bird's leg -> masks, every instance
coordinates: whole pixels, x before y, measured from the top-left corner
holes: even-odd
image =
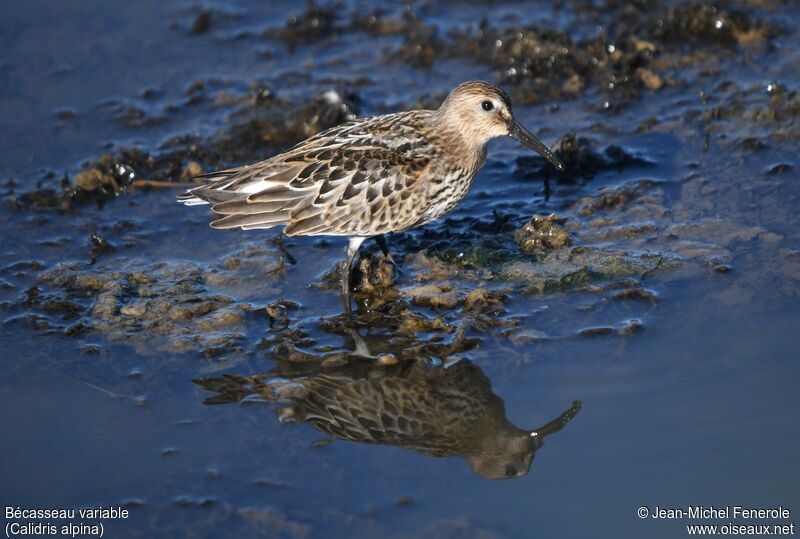
[[[283,254],[287,262],[292,265],[296,264],[297,260],[289,251],[285,244],[284,240],[285,236],[281,233],[275,238],[271,242],[278,247],[279,251]]]
[[[384,256],[391,264],[395,265],[395,263],[390,252],[389,248],[384,235],[380,233],[380,235],[375,236],[376,241],[382,252]]]
[[[361,337],[357,330],[351,328],[349,332],[354,341],[355,347],[351,355],[364,358],[371,359],[377,359],[376,356],[372,355],[367,345],[365,340]]]
[[[396,272],[402,273],[402,271],[397,264],[392,256],[388,246],[388,244],[383,234],[375,236],[376,241],[382,252],[385,258],[393,267]]]
[[[351,268],[353,260],[365,238],[363,237],[350,237],[348,246],[346,259],[342,274],[342,290],[345,309],[345,313],[349,315],[351,313],[350,302],[350,286]]]

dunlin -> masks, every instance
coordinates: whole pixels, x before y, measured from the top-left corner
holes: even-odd
[[[219,393],[210,402],[238,402],[251,394],[260,395],[265,401],[290,400],[278,413],[282,421],[304,421],[322,432],[343,440],[400,447],[436,457],[459,456],[466,460],[476,474],[489,479],[507,479],[526,475],[537,452],[547,437],[559,431],[578,414],[581,408],[581,401],[574,401],[571,407],[549,422],[534,430],[521,429],[509,422],[502,399],[492,391],[490,381],[477,365],[468,360],[453,361],[446,367],[434,367],[427,359],[406,360],[396,365],[376,368],[373,363],[360,361],[348,362],[340,367],[306,371],[301,374],[285,373],[277,379],[272,372],[264,376],[229,376],[194,381],[201,387]]]
[[[516,427],[507,419],[503,401],[492,391],[490,382],[481,369],[467,359],[442,368],[432,368],[425,362],[408,362],[390,369],[382,369],[380,377],[373,371],[364,372],[363,365],[316,373],[291,381],[306,390],[282,413],[292,419],[304,421],[321,431],[343,440],[400,447],[438,457],[459,456],[465,459],[475,473],[488,479],[506,479],[524,476],[528,473],[535,454],[547,436],[559,431],[580,411],[581,403],[576,401],[558,417],[539,428],[531,431]]]
[[[468,192],[477,172],[485,162],[487,141],[497,137],[510,136],[539,153],[561,171],[563,165],[553,152],[514,118],[509,97],[503,90],[486,82],[472,81],[456,86],[437,110],[416,110],[355,120],[314,135],[283,153],[255,164],[211,173],[203,176],[209,183],[192,189],[178,198],[187,205],[212,203],[212,210],[221,217],[211,222],[213,228],[263,229],[281,226],[287,236],[344,236],[350,239],[341,283],[347,312],[350,308],[349,287],[351,262],[364,240],[375,237],[383,252],[389,256],[383,234],[402,231],[434,221],[452,212]]]

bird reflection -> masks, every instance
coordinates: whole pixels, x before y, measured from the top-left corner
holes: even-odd
[[[388,367],[364,357],[334,368],[317,369],[289,375],[272,373],[247,377],[228,375],[194,381],[200,386],[218,394],[206,400],[206,404],[224,404],[250,399],[287,403],[277,414],[282,421],[302,421],[333,437],[357,442],[388,445],[410,449],[435,457],[458,456],[464,458],[476,474],[489,479],[503,479],[523,476],[528,473],[535,454],[547,436],[562,429],[580,410],[581,404],[577,401],[559,416],[540,428],[532,430],[519,429],[507,419],[503,401],[492,391],[490,381],[477,365],[465,359],[446,365],[426,359],[406,361]],[[364,356],[365,344],[357,338],[358,355]]]

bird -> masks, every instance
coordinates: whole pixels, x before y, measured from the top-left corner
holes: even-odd
[[[200,175],[206,182],[179,195],[179,201],[189,206],[209,204],[216,217],[210,224],[215,229],[267,229],[282,226],[285,236],[343,236],[349,239],[341,286],[346,312],[350,313],[350,276],[353,259],[365,239],[375,238],[384,255],[392,260],[384,234],[404,231],[433,222],[452,212],[467,195],[476,175],[486,160],[488,142],[496,137],[510,136],[541,155],[561,172],[564,164],[547,146],[515,119],[509,95],[496,85],[483,81],[467,81],[455,87],[436,110],[413,110],[352,120],[316,134],[278,155],[256,163]]]
[[[503,400],[491,390],[491,382],[478,365],[465,358],[446,365],[436,365],[424,357],[387,367],[365,362],[351,362],[340,367],[296,374],[280,372],[251,376],[226,376],[193,381],[198,385],[218,394],[205,400],[206,404],[236,403],[255,396],[266,402],[290,402],[277,413],[282,422],[302,421],[322,432],[340,439],[354,442],[393,446],[416,451],[432,457],[458,456],[465,460],[475,474],[488,479],[506,479],[524,476],[528,473],[535,455],[546,437],[561,430],[581,409],[581,401],[576,401],[560,415],[540,428],[529,430],[518,428],[507,419]]]

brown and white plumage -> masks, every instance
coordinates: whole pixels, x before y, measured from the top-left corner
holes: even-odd
[[[282,226],[286,235],[323,235],[346,236],[350,239],[347,269],[363,239],[404,230],[433,221],[452,211],[467,194],[475,175],[485,161],[487,141],[498,136],[510,135],[539,152],[560,169],[561,163],[548,148],[514,120],[508,96],[498,88],[485,82],[471,81],[454,88],[438,110],[417,110],[356,120],[319,133],[281,154],[258,163],[204,175],[210,183],[190,190],[178,199],[188,205],[210,203],[218,218],[210,223],[213,228],[261,229]],[[344,289],[348,292],[346,271]]]
[[[371,118],[338,126],[310,138],[284,153],[260,163],[209,175],[210,184],[191,190],[183,200],[189,204],[205,201],[213,204],[212,209],[222,217],[212,222],[213,228],[269,228],[283,224],[286,235],[317,235],[370,236],[405,229],[415,225],[420,217],[415,211],[423,201],[425,190],[420,188],[425,176],[435,167],[436,150],[425,133],[431,112],[415,111]]]
[[[578,413],[581,405],[578,401],[555,419],[535,430],[519,429],[507,419],[503,401],[492,390],[490,381],[476,364],[463,360],[445,367],[435,366],[424,359],[402,363],[388,368],[362,362],[353,362],[339,368],[307,373],[299,376],[281,375],[275,378],[229,376],[195,381],[204,388],[219,393],[207,403],[237,402],[254,394],[266,401],[283,401],[288,394],[291,404],[280,412],[283,419],[304,422],[321,431],[340,439],[363,443],[386,445],[410,449],[435,457],[459,456],[465,459],[476,474],[491,479],[503,479],[523,476],[528,473],[536,451],[541,447],[545,437],[559,431]]]

